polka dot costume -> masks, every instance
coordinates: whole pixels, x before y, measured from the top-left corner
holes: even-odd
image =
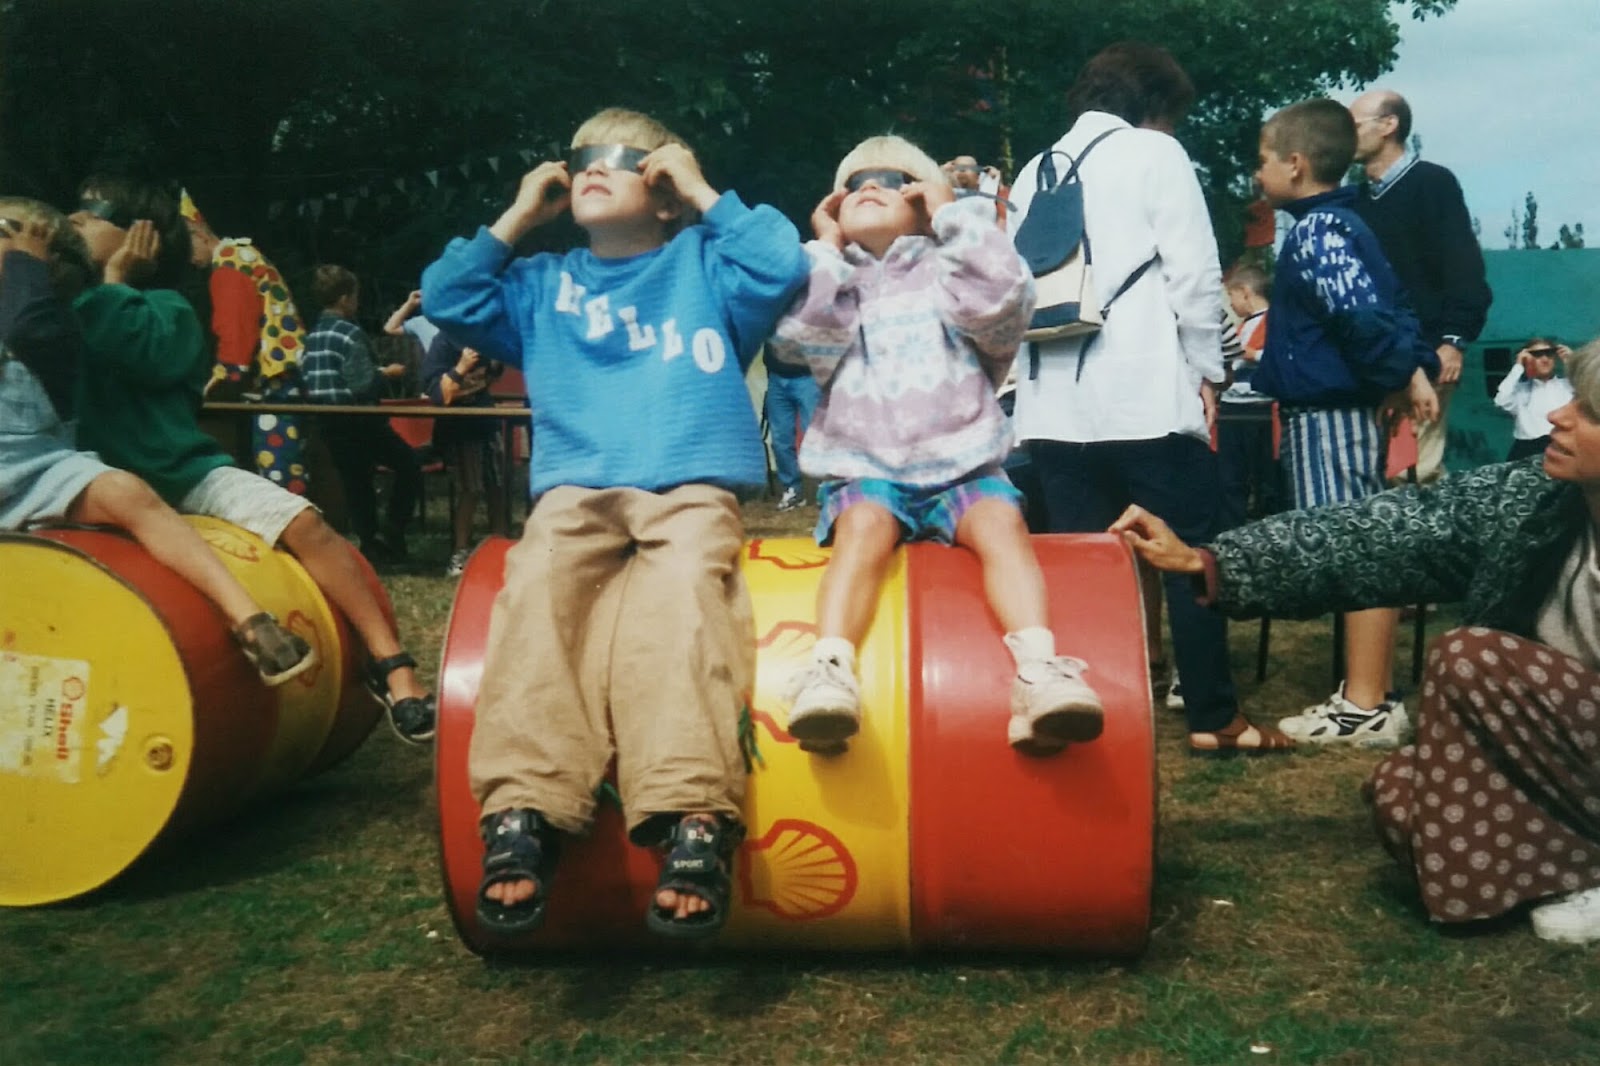
[[[211,289],[216,310],[237,316],[241,321],[230,324],[255,337],[254,351],[229,356],[230,346],[219,344],[219,360],[213,370],[213,381],[237,383],[254,376],[258,390],[267,402],[293,402],[303,399],[298,362],[304,345],[304,325],[289,290],[277,268],[245,238],[223,238],[213,252]],[[295,417],[262,414],[252,420],[252,451],[258,473],[293,493],[305,495],[309,484],[304,460],[302,431]],[[245,302],[224,297],[223,293],[238,294],[240,278],[246,279],[255,297]]]
[[[1522,903],[1600,886],[1600,673],[1540,643],[1484,628],[1460,628],[1443,635],[1430,652],[1415,743],[1402,748],[1379,764],[1366,788],[1380,835],[1390,853],[1415,870],[1424,903],[1435,921],[1454,922],[1494,917]]]

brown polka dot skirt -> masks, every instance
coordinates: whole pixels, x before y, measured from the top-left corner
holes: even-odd
[[[1415,743],[1390,754],[1377,768],[1364,790],[1386,849],[1415,872],[1424,903],[1434,921],[1455,922],[1494,917],[1522,903],[1600,886],[1600,672],[1543,644],[1485,628],[1461,628],[1442,635],[1430,650]]]

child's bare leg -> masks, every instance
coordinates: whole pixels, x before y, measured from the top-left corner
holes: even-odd
[[[1010,633],[1037,627],[1048,628],[1048,601],[1043,576],[1021,513],[1015,506],[1004,500],[989,498],[978,501],[962,515],[956,530],[956,543],[973,551],[980,559],[986,596],[1005,632]]]
[[[899,521],[886,509],[872,503],[856,503],[845,510],[835,523],[832,555],[819,586],[817,612],[819,635],[824,638],[840,638],[854,645],[859,643],[870,624],[887,567],[901,536]]]
[[[396,633],[384,615],[380,603],[367,586],[364,574],[352,556],[347,542],[332,530],[316,511],[307,508],[293,519],[280,537],[281,542],[301,563],[330,601],[344,614],[361,638],[372,659],[383,659],[400,653],[402,649]],[[411,667],[400,667],[388,675],[390,696],[397,700],[427,695]]]
[[[1092,740],[1102,732],[1104,712],[1098,696],[1082,677],[1087,666],[1079,660],[1057,656],[1053,633],[1049,630],[1047,590],[1020,511],[1008,500],[985,498],[970,506],[956,527],[956,543],[973,551],[981,561],[987,598],[1005,632],[1005,643],[1016,661],[1017,673],[1012,686],[1008,741],[1029,754],[1048,754],[1071,742]]]
[[[901,535],[900,523],[885,507],[860,501],[845,509],[836,520],[833,532],[834,551],[819,585],[817,611],[819,636],[810,662],[796,672],[786,693],[790,707],[788,729],[806,750],[831,753],[842,751],[845,740],[860,728],[859,686],[855,676],[856,647],[870,626],[884,574]]]
[[[142,480],[124,471],[112,471],[95,478],[73,504],[67,516],[74,523],[115,526],[127,530],[150,555],[188,581],[222,611],[233,627],[263,610],[241,583],[235,578],[195,530]]]

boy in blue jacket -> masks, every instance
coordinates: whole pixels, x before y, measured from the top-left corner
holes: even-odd
[[[1421,338],[1419,325],[1376,238],[1353,209],[1357,189],[1339,185],[1354,156],[1356,133],[1349,111],[1332,100],[1318,99],[1291,105],[1271,116],[1261,131],[1257,179],[1268,201],[1295,217],[1278,260],[1265,349],[1252,386],[1280,401],[1283,427],[1281,450],[1295,508],[1308,508],[1360,499],[1384,490],[1386,432],[1380,411],[1410,407],[1421,420],[1437,417],[1437,399],[1428,379],[1440,370],[1437,355]],[[1346,679],[1326,701],[1279,722],[1282,731],[1300,742],[1396,746],[1408,726],[1404,703],[1389,692],[1397,611],[1387,607],[1346,613]]]
[[[543,918],[561,834],[585,832],[593,820],[596,790],[615,751],[618,787],[635,844],[671,848],[646,923],[662,935],[694,939],[714,935],[726,921],[745,775],[737,724],[754,672],[754,617],[739,567],[744,535],[735,491],[765,485],[765,454],[742,374],[808,272],[797,231],[780,213],[713,190],[683,141],[642,113],[607,108],[577,129],[569,160],[544,162],[524,176],[515,202],[493,225],[452,243],[423,276],[423,300],[432,321],[464,345],[524,370],[534,412],[530,488],[536,502],[521,540],[506,556],[504,585],[494,605],[468,763],[487,851],[476,911],[486,927],[509,934],[533,930]],[[517,258],[512,248],[525,234],[568,210],[590,238],[587,249]]]

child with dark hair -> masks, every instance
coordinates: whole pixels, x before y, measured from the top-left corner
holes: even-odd
[[[1355,501],[1384,490],[1385,432],[1379,409],[1405,405],[1424,420],[1437,415],[1437,400],[1428,378],[1439,370],[1439,358],[1422,339],[1416,316],[1404,301],[1401,286],[1373,234],[1353,209],[1358,190],[1340,184],[1353,158],[1357,134],[1348,110],[1325,98],[1291,105],[1271,116],[1261,131],[1257,178],[1268,201],[1295,217],[1278,262],[1264,354],[1253,387],[1278,399],[1283,419],[1282,456],[1294,505],[1302,509]],[[1301,742],[1397,746],[1409,723],[1403,701],[1389,691],[1397,610],[1380,607],[1346,613],[1346,679],[1326,701],[1280,721],[1280,730]]]
[[[343,483],[352,525],[364,553],[375,562],[400,562],[408,557],[405,532],[423,491],[423,476],[417,454],[383,417],[347,416],[322,417],[319,428]],[[378,368],[365,331],[355,321],[360,302],[359,278],[347,268],[334,264],[317,265],[311,283],[312,299],[321,312],[308,335],[302,363],[306,392],[313,403],[340,405],[376,403],[387,382],[404,376],[405,364],[390,363]],[[380,464],[393,472],[394,490],[389,497],[383,537],[379,538],[375,473]]]
[[[388,709],[391,723],[404,740],[422,742],[433,736],[434,698],[420,686],[412,657],[406,654],[357,560],[308,500],[233,465],[229,456],[197,424],[197,411],[212,368],[201,321],[179,291],[145,286],[180,283],[188,264],[189,238],[174,197],[136,181],[101,179],[85,183],[82,206],[71,217],[102,280],[76,297],[71,305],[84,339],[84,366],[78,389],[81,440],[112,464],[139,475],[180,513],[216,516],[291,552],[361,637],[369,653],[368,686]],[[181,259],[163,244],[169,236],[184,250]]]
[[[73,421],[82,340],[66,305],[85,285],[93,272],[84,243],[61,214],[41,203],[19,198],[0,198],[0,530],[19,530],[35,524],[58,522],[110,525],[127,530],[159,562],[172,569],[210,599],[228,619],[234,638],[268,684],[282,684],[315,664],[315,651],[258,605],[197,534],[138,477],[105,465],[93,453],[77,450]]]

